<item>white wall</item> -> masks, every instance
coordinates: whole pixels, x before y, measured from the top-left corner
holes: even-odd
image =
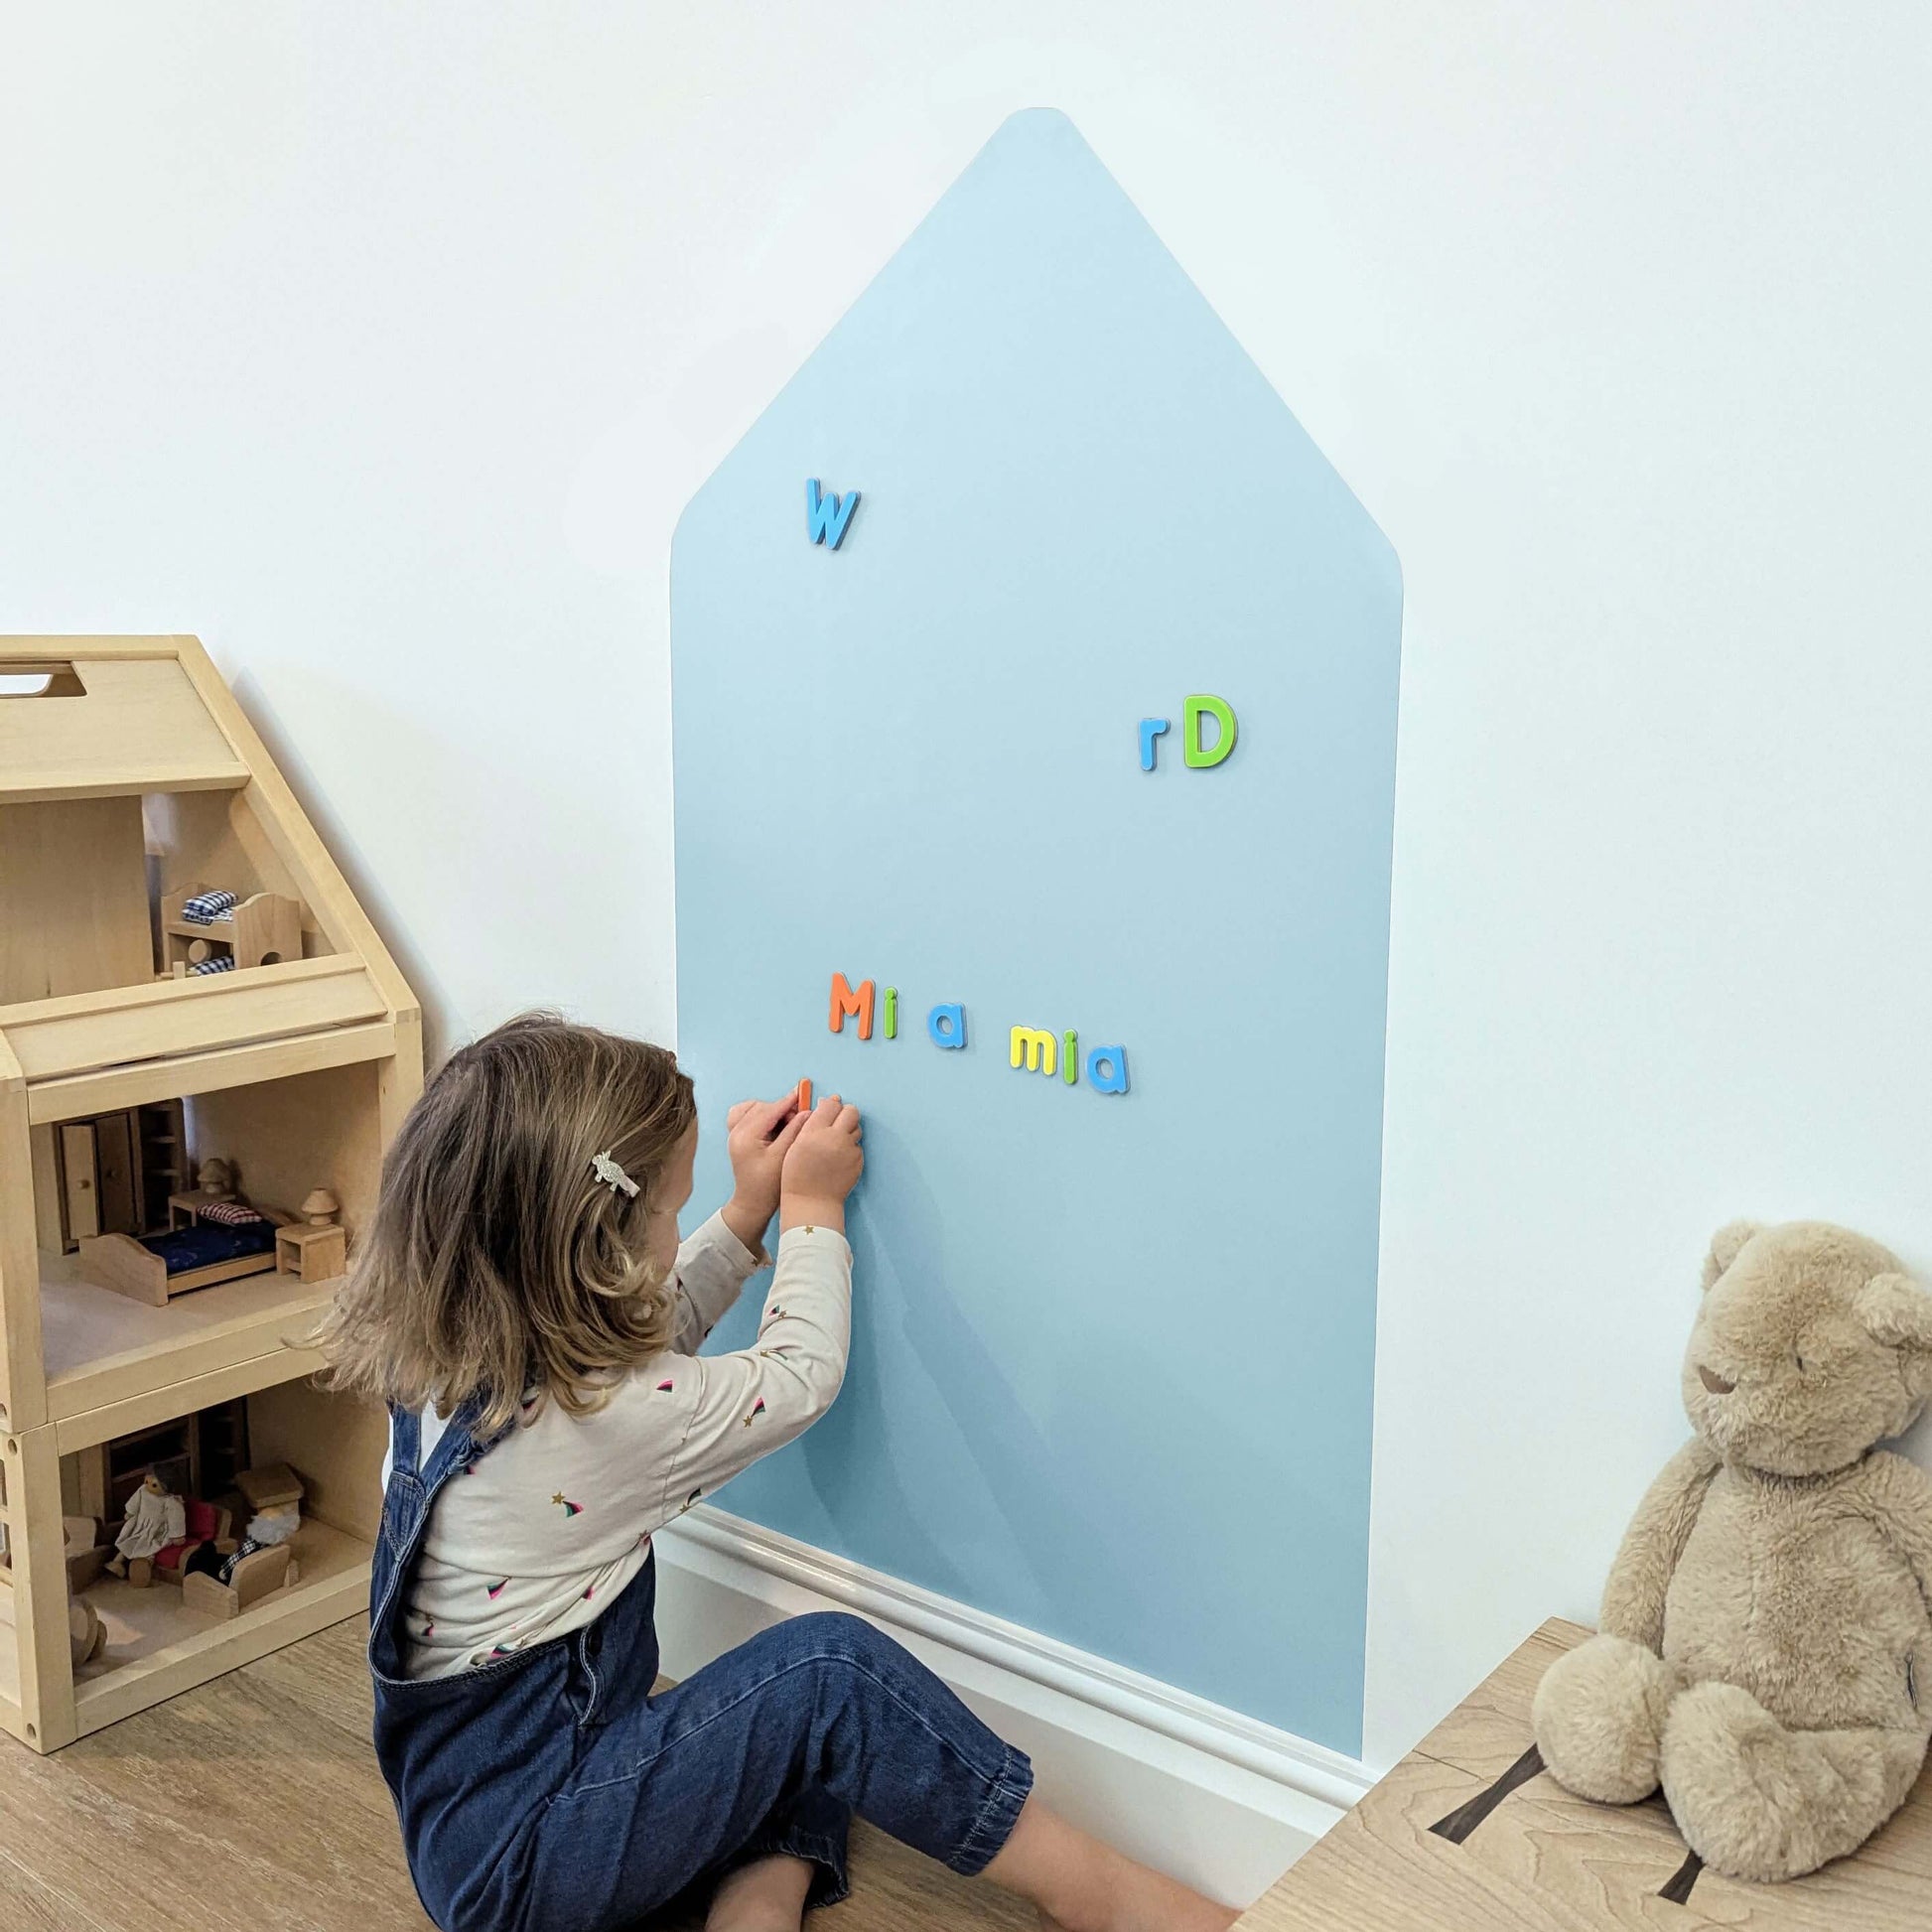
[[[468,1032],[539,998],[641,1032],[672,1025],[664,560],[674,515],[692,489],[1006,112],[1038,101],[1067,109],[1396,541],[1407,575],[1367,1755],[1388,1760],[1523,1630],[1551,1610],[1585,1615],[1634,1495],[1681,1433],[1673,1379],[1704,1236],[1737,1211],[1845,1217],[1932,1264],[1932,1089],[1928,595],[1932,406],[1924,355],[1932,28],[1921,5],[1225,4],[770,0],[756,7],[236,5],[14,9],[0,56],[0,628],[199,630],[229,671],[449,1031]]]

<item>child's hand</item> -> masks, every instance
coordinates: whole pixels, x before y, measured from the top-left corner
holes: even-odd
[[[734,1196],[723,1211],[728,1226],[747,1248],[757,1253],[764,1232],[779,1203],[784,1157],[805,1125],[806,1117],[796,1112],[796,1090],[776,1102],[741,1101],[728,1110],[728,1152],[734,1177]]]
[[[844,1232],[846,1198],[860,1177],[864,1164],[860,1110],[830,1094],[803,1121],[783,1158],[780,1208],[780,1229],[803,1225],[826,1226]]]

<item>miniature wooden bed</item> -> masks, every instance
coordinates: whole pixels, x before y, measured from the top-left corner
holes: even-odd
[[[275,964],[303,956],[300,900],[267,892],[252,895],[219,917],[196,921],[185,917],[183,907],[209,888],[207,881],[192,881],[180,891],[163,897],[160,922],[170,976],[182,977],[213,960],[231,959],[233,969]]]
[[[276,1231],[295,1218],[277,1209],[257,1208],[264,1218],[267,1245],[199,1266],[170,1271],[166,1257],[140,1238],[117,1233],[82,1240],[78,1246],[78,1269],[85,1279],[155,1308],[165,1308],[172,1296],[277,1269]],[[183,1238],[195,1230],[174,1230],[172,1238]]]

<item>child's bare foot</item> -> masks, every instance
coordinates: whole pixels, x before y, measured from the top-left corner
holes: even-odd
[[[1136,1875],[1154,1882],[1135,1896],[1091,1901],[1091,1910],[1063,1920],[1041,1908],[1036,1912],[1042,1932],[1228,1932],[1240,1916],[1238,1909],[1219,1906],[1186,1887],[1123,1859],[1122,1863]]]
[[[804,1907],[814,1868],[808,1861],[781,1855],[757,1861],[730,1873],[720,1882],[705,1920],[706,1932],[800,1932]]]
[[[988,1877],[1035,1903],[1044,1932],[1228,1932],[1239,1914],[1131,1860],[1065,1822],[1036,1799],[1029,1798],[1004,1848],[985,1869]]]

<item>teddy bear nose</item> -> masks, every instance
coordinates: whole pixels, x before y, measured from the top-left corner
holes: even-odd
[[[1701,1364],[1698,1371],[1703,1385],[1711,1394],[1721,1396],[1733,1392],[1735,1384],[1721,1377],[1710,1368]]]

